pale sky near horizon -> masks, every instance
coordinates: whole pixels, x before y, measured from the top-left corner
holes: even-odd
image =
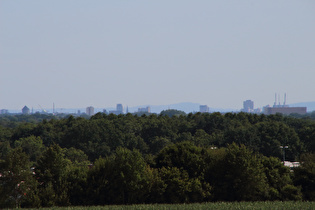
[[[204,0],[191,1],[183,0],[135,1],[119,0],[88,0],[0,0],[0,109],[20,109],[24,106],[51,108],[53,103],[58,107],[69,108],[86,107],[91,105],[95,107],[113,107],[118,103],[130,106],[147,104],[156,105],[164,105],[182,102],[206,103],[209,107],[241,109],[244,101],[248,99],[255,101],[255,108],[273,104],[275,92],[281,94],[281,102],[287,92],[287,103],[293,103],[315,101],[315,0],[240,0],[236,1]]]

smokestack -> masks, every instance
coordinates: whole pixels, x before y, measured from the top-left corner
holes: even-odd
[[[280,107],[280,94],[278,94],[279,103],[278,101]]]

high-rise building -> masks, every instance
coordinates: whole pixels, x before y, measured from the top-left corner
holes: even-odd
[[[116,107],[117,114],[123,114],[124,109],[123,111],[123,105],[121,104],[117,104]]]
[[[26,106],[25,105],[22,109],[22,114],[30,114],[30,109]]]
[[[86,108],[86,114],[90,116],[94,115],[94,107],[90,106]]]
[[[201,113],[205,113],[209,112],[209,107],[206,105],[200,105],[200,111]]]
[[[247,100],[243,102],[243,111],[246,112],[253,112],[254,108],[254,102],[250,100]]]

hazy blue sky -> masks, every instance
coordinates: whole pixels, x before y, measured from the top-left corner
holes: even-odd
[[[45,108],[51,108],[54,101],[56,106],[65,108],[93,106],[98,108],[114,106],[118,103],[130,106],[147,104],[156,105],[183,102],[192,102],[206,104],[211,107],[232,108],[241,108],[244,100],[250,99],[255,102],[255,108],[274,103],[274,92],[281,94],[281,101],[286,91],[288,103],[315,101],[315,0],[232,0],[228,1],[196,0],[160,0],[156,1],[98,0],[0,0],[0,109],[20,109],[25,105],[36,108],[40,105]]]

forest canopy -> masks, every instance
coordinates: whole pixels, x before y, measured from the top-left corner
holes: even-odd
[[[198,113],[185,115],[172,110],[158,115],[119,115],[98,113],[90,118],[68,116],[60,118],[53,116],[48,117],[39,114],[26,116],[5,116],[0,118],[0,207],[39,207],[58,206],[149,203],[185,203],[215,201],[301,200],[315,200],[315,121],[310,118],[276,115],[262,115],[242,113]],[[301,166],[292,170],[282,164],[283,159],[293,162],[300,161]]]

